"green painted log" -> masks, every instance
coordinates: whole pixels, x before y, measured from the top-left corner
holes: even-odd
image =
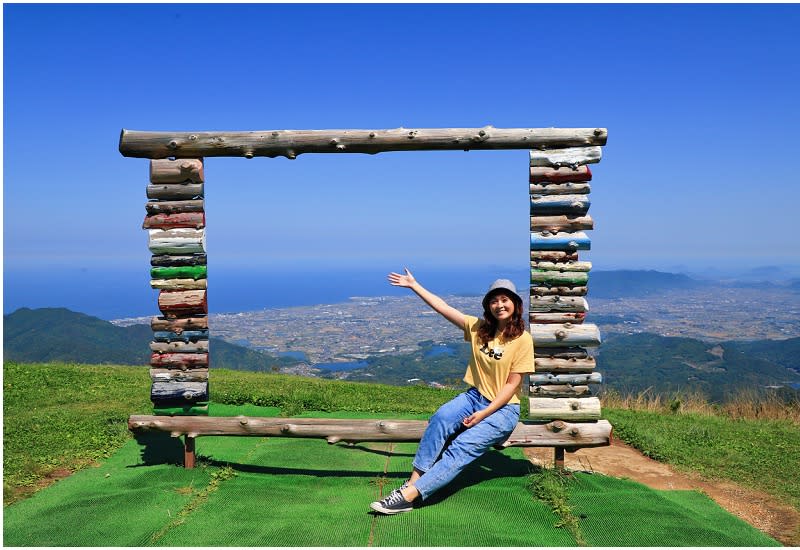
[[[197,403],[192,405],[168,407],[154,407],[153,410],[154,415],[176,416],[208,415],[208,403]]]
[[[588,273],[576,271],[556,271],[531,269],[530,282],[538,284],[582,286],[588,284]]]
[[[205,279],[207,276],[207,266],[201,265],[203,266],[189,266],[167,267],[151,267],[150,275],[154,279]]]

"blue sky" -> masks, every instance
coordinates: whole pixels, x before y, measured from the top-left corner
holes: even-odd
[[[234,130],[429,127],[607,127],[610,135],[602,163],[593,167],[591,253],[585,255],[598,269],[784,265],[800,263],[794,228],[798,201],[797,152],[800,6],[794,5],[280,5],[211,5],[207,4],[73,5],[4,4],[4,269],[116,268],[147,269],[149,254],[143,222],[148,161],[121,157],[117,149],[120,130]],[[301,155],[297,160],[209,158],[205,164],[209,263],[232,268],[296,269],[301,267],[526,265],[529,226],[526,151],[459,151],[349,155]]]

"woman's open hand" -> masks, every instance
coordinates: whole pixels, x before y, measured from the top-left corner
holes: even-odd
[[[396,286],[411,288],[416,281],[414,277],[408,268],[404,268],[405,274],[401,274],[393,272],[388,275],[388,279],[391,285]]]

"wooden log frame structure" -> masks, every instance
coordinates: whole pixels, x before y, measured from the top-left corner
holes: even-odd
[[[530,414],[498,448],[513,446],[554,447],[556,466],[563,468],[564,451],[610,444],[612,426],[600,417],[600,404],[588,386],[603,380],[586,348],[601,344],[597,326],[584,323],[589,308],[585,297],[591,263],[579,261],[578,253],[591,247],[586,231],[595,225],[588,213],[592,164],[599,162],[608,136],[605,128],[484,128],[362,130],[278,130],[231,132],[152,132],[121,130],[118,149],[123,156],[151,159],[143,228],[148,231],[148,246],[151,252],[151,286],[159,292],[157,303],[162,315],[152,318],[151,368],[153,416],[134,415],[129,418],[129,430],[161,430],[175,437],[184,436],[186,468],[194,467],[196,437],[218,435],[303,437],[324,438],[330,443],[372,441],[419,441],[428,422],[387,420],[286,419],[208,416],[209,348],[208,344],[207,267],[205,246],[204,163],[205,157],[285,157],[293,160],[303,153],[354,153],[375,154],[388,151],[529,149],[531,329],[535,345],[535,373],[525,380],[524,393],[530,402]]]

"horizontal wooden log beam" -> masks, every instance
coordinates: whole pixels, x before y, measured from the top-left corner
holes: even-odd
[[[594,228],[594,223],[592,218],[588,214],[584,216],[558,215],[540,216],[538,215],[530,217],[530,230],[538,232],[569,232],[591,230]]]
[[[163,290],[159,292],[158,301],[158,307],[164,316],[169,318],[182,317],[193,317],[199,315],[204,315],[208,313],[207,302],[207,290],[171,291]]]
[[[151,351],[158,353],[208,353],[209,349],[209,344],[208,340],[202,340],[191,342],[187,342],[177,340],[173,341],[157,341],[149,343]]]
[[[173,267],[190,266],[207,265],[207,254],[191,254],[189,255],[156,255],[151,257],[151,266],[158,267]]]
[[[153,335],[154,340],[158,342],[171,342],[175,341],[186,342],[196,342],[202,340],[208,340],[209,336],[208,330],[184,330],[180,332],[164,331],[155,331]]]
[[[167,214],[163,213],[147,215],[144,220],[142,226],[143,229],[161,229],[184,228],[194,228],[199,229],[205,227],[205,216],[203,212],[184,212],[180,213]]]
[[[600,333],[597,325],[591,324],[572,325],[568,323],[562,325],[550,324],[535,324],[530,327],[534,340],[535,346],[540,347],[560,347],[571,346],[594,347],[599,346],[601,342]]]
[[[167,318],[163,317],[152,317],[150,324],[152,331],[167,331],[179,333],[185,330],[201,330],[208,329],[208,318],[206,317]]]
[[[204,254],[206,250],[205,247],[205,229],[198,229],[180,228],[167,230],[157,229],[152,229],[148,230],[149,235],[148,248],[154,255],[173,254],[181,255],[194,254]]]
[[[145,207],[147,212],[151,214],[171,214],[175,213],[204,212],[204,199],[195,199],[193,200],[169,201],[153,201],[146,203]]]
[[[542,261],[531,261],[530,268],[544,271],[579,272],[589,272],[592,267],[592,263],[587,261],[548,262]]]
[[[579,347],[535,347],[535,358],[568,359],[576,358],[579,359],[584,359],[590,357],[587,349]]]
[[[544,150],[534,150],[530,151],[530,167],[550,167],[554,168],[567,167],[574,169],[583,165],[600,162],[602,155],[602,149],[598,146],[591,147],[576,147],[560,149]]]
[[[362,153],[373,154],[387,151],[438,150],[565,148],[606,144],[608,131],[603,128],[515,128],[505,129],[486,126],[482,128],[455,128],[367,130],[285,130],[198,132],[151,132],[122,129],[118,148],[122,155],[128,157],[159,159],[167,158],[236,157],[273,157],[282,156],[292,159],[303,153]]]
[[[579,296],[586,296],[588,289],[586,286],[582,286],[568,287],[564,286],[552,287],[543,285],[541,286],[531,286],[530,291],[531,297],[536,296],[560,296],[564,297]]]
[[[554,398],[561,397],[577,397],[590,395],[589,386],[584,385],[580,386],[564,385],[546,385],[541,386],[530,386],[530,395],[536,397],[550,397]]]
[[[563,215],[572,216],[577,216],[586,214],[590,207],[589,195],[576,194],[578,195],[531,195],[530,200],[530,214],[533,216]]]
[[[173,160],[167,159],[151,160],[150,165],[150,182],[155,184],[158,183],[182,183],[187,182],[200,183],[204,183],[203,163],[203,159],[194,159],[187,158]]]
[[[561,359],[563,358],[551,358],[537,357],[535,360],[535,369],[537,373],[542,373],[549,372],[558,374],[561,373],[575,373],[592,372],[596,366],[596,361],[594,357]]]
[[[583,286],[588,283],[589,275],[586,271],[566,271],[544,270],[532,269],[530,275],[530,283],[535,284],[543,284],[551,286]]]
[[[584,164],[574,168],[568,167],[560,167],[556,168],[544,166],[544,167],[535,166],[530,168],[530,172],[529,179],[530,183],[557,184],[584,182],[592,181],[592,174],[589,166]]]
[[[172,290],[176,291],[187,290],[202,290],[207,289],[207,279],[151,279],[150,284],[152,288],[162,290]]]
[[[237,436],[319,438],[326,439],[329,443],[375,441],[418,442],[427,426],[427,420],[390,420],[306,418],[221,417],[199,417],[183,416],[169,417],[134,415],[128,421],[129,429],[135,431],[155,430],[170,433],[173,437],[226,436]],[[572,423],[563,421],[547,422],[520,422],[506,441],[500,446],[580,447],[606,446],[610,444],[611,426],[605,419],[597,422]]]
[[[601,408],[599,399],[595,397],[571,398],[561,398],[531,397],[529,400],[529,418],[532,420],[552,420],[556,419],[577,421],[594,420],[599,420],[601,415]]]
[[[530,255],[530,261],[546,261],[555,262],[578,261],[578,255],[577,251],[534,250],[531,250]]]
[[[169,201],[174,201],[197,200],[204,196],[204,184],[184,183],[186,184],[155,184],[147,185],[146,190],[146,195],[148,199],[153,199]]]
[[[586,234],[580,231],[576,232],[557,232],[555,233],[543,231],[541,232],[531,232],[530,246],[531,250],[558,250],[567,251],[590,250],[590,240]]]
[[[191,278],[192,279],[203,279],[207,278],[207,265],[199,265],[197,266],[151,267],[150,274],[152,278],[169,279]]]
[[[151,353],[150,366],[161,368],[169,368],[186,369],[202,367],[208,368],[209,364],[209,353]]]
[[[542,313],[538,312],[531,312],[529,315],[529,322],[532,324],[536,323],[549,324],[555,323],[560,324],[567,323],[580,324],[585,320],[586,314],[585,312],[546,312]]]
[[[569,183],[556,184],[542,183],[531,183],[529,186],[529,193],[532,195],[561,195],[584,194],[588,194],[592,191],[589,183],[568,182]]]
[[[160,403],[169,402],[176,402],[179,404],[191,403],[201,401],[208,401],[208,382],[158,381],[152,383],[150,396],[151,401]]]
[[[550,373],[530,374],[530,382],[532,385],[565,384],[577,385],[584,384],[598,384],[602,383],[602,375],[598,372],[593,372],[589,373],[581,373],[559,374]]]
[[[167,382],[171,381],[182,382],[202,382],[208,380],[209,368],[202,368],[182,370],[178,369],[150,368],[150,376],[152,382]]]
[[[572,296],[562,296],[558,295],[550,296],[531,295],[530,300],[530,311],[532,312],[586,312],[590,310],[586,299],[582,297]]]

